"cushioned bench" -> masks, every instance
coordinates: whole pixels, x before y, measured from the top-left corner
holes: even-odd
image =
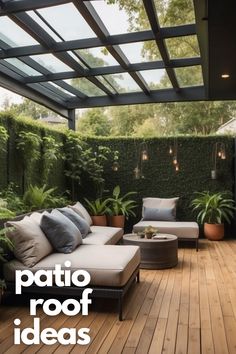
[[[42,217],[45,213],[34,212],[26,215],[18,216],[16,221],[9,222],[9,226],[13,225],[16,229],[10,232],[9,236],[15,242],[16,246],[14,251],[15,258],[4,264],[3,271],[8,291],[14,291],[15,287],[15,270],[20,270],[29,269],[34,273],[40,269],[49,270],[54,269],[55,264],[61,264],[62,269],[65,261],[71,261],[71,272],[79,269],[88,271],[91,277],[91,281],[88,286],[93,289],[92,297],[113,298],[118,299],[119,311],[119,319],[122,320],[122,309],[123,297],[136,277],[139,282],[140,249],[136,246],[125,246],[116,245],[123,236],[123,229],[110,227],[93,226],[89,220],[88,228],[92,231],[81,239],[81,243],[70,253],[64,253],[56,250],[51,247],[41,230],[40,225]],[[72,286],[60,288],[56,286],[38,288],[37,286],[33,285],[32,286],[23,288],[24,292],[41,294],[43,293],[80,296],[84,289]],[[48,248],[47,252],[39,258],[38,254],[45,251],[46,247]],[[60,232],[55,236],[60,238]],[[63,220],[63,215],[58,216]],[[65,222],[70,224],[70,220]]]
[[[155,228],[161,233],[173,234],[177,236],[179,240],[184,240],[195,241],[196,245],[196,250],[198,251],[199,228],[197,222],[181,221],[176,221],[176,207],[179,197],[169,198],[163,198],[149,197],[143,198],[142,219],[138,223],[133,226],[133,233],[143,232],[145,228],[151,225]]]
[[[140,232],[144,231],[144,229],[150,225],[158,229],[158,232],[162,233],[166,233],[173,234],[177,236],[179,240],[190,241],[195,241],[196,245],[196,249],[198,252],[198,250],[199,228],[197,223],[195,222],[172,221],[142,221],[141,219],[141,221],[134,225],[133,228],[133,232],[137,233]]]

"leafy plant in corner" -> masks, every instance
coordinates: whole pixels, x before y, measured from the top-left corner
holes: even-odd
[[[15,213],[8,209],[7,205],[7,201],[4,199],[0,198],[0,219],[5,219],[3,220],[13,218],[15,215]]]
[[[4,200],[6,204],[7,209],[8,209],[12,212],[19,214],[25,211],[25,207],[22,198],[17,193],[18,186],[11,182],[7,187],[7,188],[1,191],[0,194],[0,198]]]
[[[21,158],[23,162],[23,178],[22,183],[23,191],[25,188],[25,184],[27,187],[30,183],[31,179],[31,174],[33,166],[36,161],[40,159],[41,153],[40,151],[42,140],[40,136],[34,133],[25,131],[20,131],[16,140],[16,147],[19,151],[21,155]]]
[[[208,235],[209,230],[214,228],[214,232],[216,235],[216,229],[221,230],[220,234],[217,239],[223,238],[224,234],[224,222],[230,223],[230,220],[233,218],[235,210],[235,204],[234,200],[229,197],[229,193],[223,192],[212,193],[208,191],[204,191],[202,192],[196,192],[196,198],[193,199],[191,203],[192,210],[198,212],[197,217],[197,221],[202,224],[204,224],[204,231],[206,236],[210,239],[216,239],[214,235]]]

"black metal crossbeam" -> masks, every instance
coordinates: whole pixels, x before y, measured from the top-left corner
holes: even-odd
[[[39,0],[41,1],[33,0],[19,0],[17,1],[13,1],[1,2],[0,7],[0,16],[5,15],[10,13],[14,13],[18,12],[25,11],[33,10],[41,8],[48,7],[65,4],[70,2],[70,0]]]
[[[26,13],[18,13],[16,14],[10,15],[10,18],[31,35],[35,39],[44,46],[48,48],[53,48],[56,42],[51,36]],[[61,53],[54,53],[55,57],[56,57],[74,70],[82,75],[84,73],[84,69],[76,60],[71,57],[68,53],[63,52]],[[107,94],[109,95],[113,95],[111,91],[106,88],[100,81],[95,78],[89,78],[88,80],[94,84]]]
[[[120,94],[111,98],[106,96],[96,97],[91,97],[86,100],[86,102],[75,99],[71,99],[68,103],[68,108],[78,108],[95,107],[116,106],[121,105],[144,104],[153,103],[176,102],[196,101],[207,100],[205,93],[204,86],[189,87],[181,89],[177,91],[173,89],[166,89],[151,91],[149,96],[141,92],[128,93],[124,94]]]
[[[127,33],[119,35],[112,35],[107,37],[103,40],[99,38],[93,38],[74,40],[67,41],[56,43],[51,48],[41,45],[37,45],[23,46],[14,48],[10,48],[6,50],[0,50],[0,59],[33,55],[40,54],[54,53],[73,50],[80,49],[88,49],[96,47],[107,46],[112,46],[122,44],[142,42],[151,40],[155,40],[155,36],[151,30],[147,30],[149,31],[144,31],[131,33]],[[187,36],[196,34],[195,24],[187,25],[172,27],[168,27],[160,29],[161,36],[163,39],[176,37]]]
[[[88,2],[81,2],[73,1],[74,4],[84,18],[90,26],[96,35],[102,40],[106,40],[110,35],[105,26],[96,12],[93,6]],[[130,64],[128,60],[120,48],[121,47],[114,45],[116,46],[107,46],[107,49],[122,67],[127,70]],[[134,72],[130,74],[140,88],[147,94],[149,94],[149,88],[143,77],[138,73]]]
[[[85,70],[85,75],[80,75],[75,72],[68,72],[52,73],[45,75],[26,77],[24,80],[25,83],[32,83],[50,81],[62,80],[76,78],[81,77],[100,76],[112,74],[116,73],[121,74],[125,72],[132,72],[149,70],[162,69],[166,69],[165,65],[163,61],[154,61],[152,62],[146,62],[134,64],[130,64],[128,70],[124,69],[122,66],[118,65],[103,67],[92,68],[88,70]],[[170,60],[170,64],[169,67],[175,68],[192,66],[201,65],[201,60],[200,56],[195,58],[190,58]]]
[[[174,71],[173,68],[169,67],[170,60],[167,48],[161,35],[160,27],[155,7],[154,0],[143,0],[144,5],[151,27],[153,32],[155,36],[156,43],[158,47],[160,53],[165,64],[167,73],[174,89],[178,90],[179,89],[179,85]]]

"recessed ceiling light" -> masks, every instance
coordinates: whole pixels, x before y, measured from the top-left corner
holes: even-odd
[[[228,74],[223,74],[222,73],[221,78],[226,79],[230,77],[230,75]]]

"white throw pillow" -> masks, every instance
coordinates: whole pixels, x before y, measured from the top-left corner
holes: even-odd
[[[171,198],[158,198],[146,197],[148,198],[143,198],[143,202],[142,215],[143,218],[144,214],[144,207],[149,208],[155,208],[159,209],[163,208],[174,209],[173,212],[174,217],[176,217],[176,206],[179,199],[179,197]]]
[[[7,236],[10,238],[14,245],[13,251],[16,258],[26,266],[29,267],[33,267],[37,263],[43,258],[52,253],[53,249],[50,243],[41,229],[39,225],[27,216],[19,221],[10,221],[6,223],[6,226],[13,226],[15,230],[7,231]]]
[[[93,223],[92,220],[88,212],[83,205],[79,202],[77,202],[77,203],[73,205],[69,205],[68,207],[69,207],[79,214],[82,217],[86,220],[90,227]]]

